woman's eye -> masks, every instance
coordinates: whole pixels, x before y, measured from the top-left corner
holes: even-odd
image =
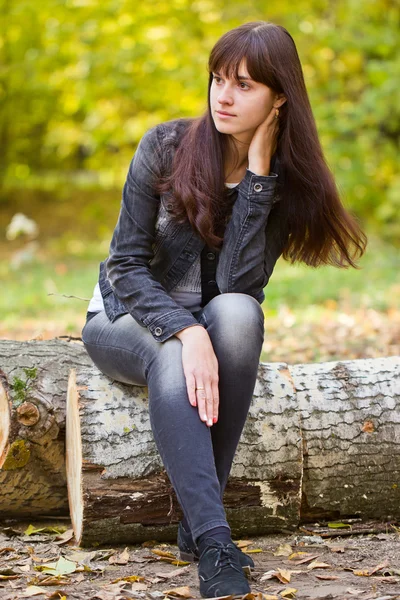
[[[243,88],[240,89],[249,89],[249,86],[243,82],[239,82],[239,86],[246,86]],[[213,76],[214,82],[215,80],[217,84],[218,83],[222,80],[221,78],[217,76]]]

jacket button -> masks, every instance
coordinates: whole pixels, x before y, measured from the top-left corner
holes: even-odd
[[[207,259],[212,260],[216,259],[215,258],[215,254],[211,252],[207,253]]]
[[[209,280],[208,283],[208,285],[215,285],[216,283],[216,281],[214,280]]]
[[[160,336],[162,333],[162,328],[158,327],[156,327],[154,331],[154,332],[156,336]]]
[[[257,182],[254,186],[254,190],[255,192],[259,192],[263,190],[262,184],[258,183]]]
[[[168,203],[166,206],[167,211],[170,212],[173,210],[173,206],[172,203]]]

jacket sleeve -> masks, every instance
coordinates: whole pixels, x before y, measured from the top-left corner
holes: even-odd
[[[247,168],[245,176],[237,187],[238,195],[233,207],[231,217],[225,231],[223,245],[220,252],[216,278],[220,293],[235,292],[245,293],[257,298],[268,282],[276,262],[283,250],[288,238],[287,228],[282,220],[278,190],[278,174],[272,171],[269,176],[256,175]]]
[[[106,273],[114,292],[132,316],[139,324],[148,328],[156,341],[163,342],[185,327],[199,324],[191,312],[175,302],[165,289],[154,277],[150,268],[150,261],[153,256],[153,245],[155,238],[155,226],[160,199],[154,188],[154,184],[162,171],[163,150],[160,126],[155,126],[147,131],[141,139],[130,165],[122,193],[122,199],[119,216],[110,245],[109,256],[106,262]]]

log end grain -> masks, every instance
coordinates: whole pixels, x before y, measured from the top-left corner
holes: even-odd
[[[2,383],[0,381],[0,468],[2,468],[8,453],[9,445],[10,421],[10,411],[8,397],[5,389]]]
[[[66,465],[68,496],[70,510],[70,514],[75,537],[79,545],[82,535],[83,507],[82,478],[82,454],[81,431],[79,413],[79,395],[76,383],[76,372],[73,368],[70,373],[68,384],[67,395],[66,424]]]

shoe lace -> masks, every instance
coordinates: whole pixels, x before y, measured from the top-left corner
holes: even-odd
[[[235,563],[236,554],[235,549],[231,544],[225,545],[215,544],[209,545],[217,550],[216,560],[215,563],[215,567],[222,569],[225,567],[230,567],[240,572],[242,571]]]

